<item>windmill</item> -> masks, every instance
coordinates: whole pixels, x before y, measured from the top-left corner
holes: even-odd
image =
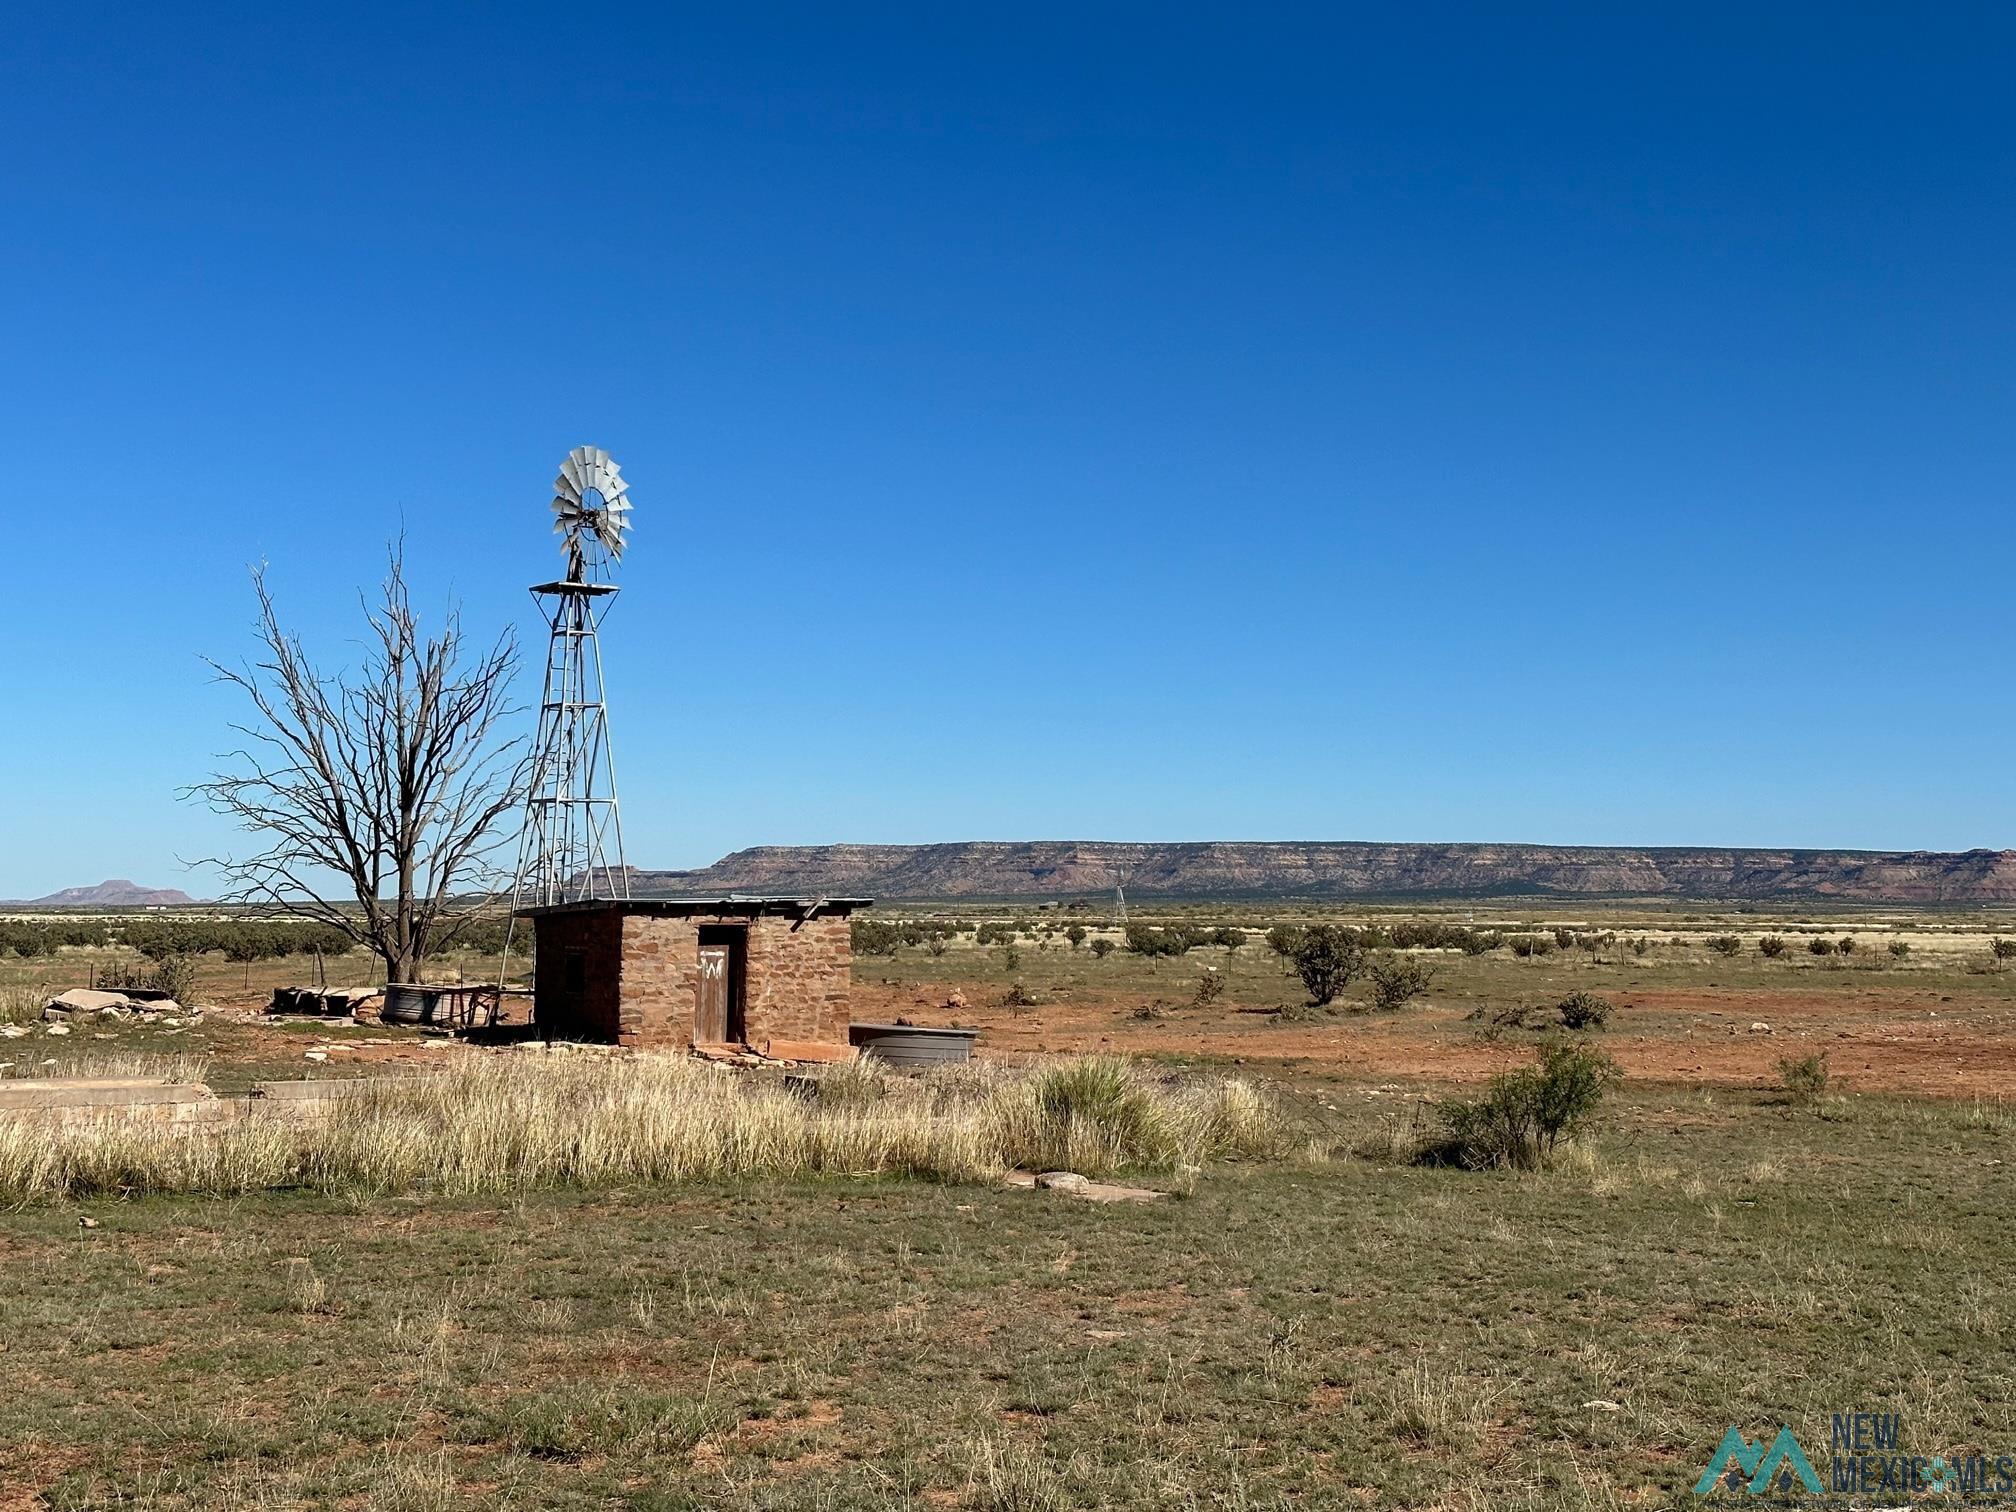
[[[614,459],[601,448],[580,446],[569,453],[553,483],[552,515],[567,569],[564,577],[531,588],[551,631],[514,890],[514,908],[629,896],[597,631],[618,588],[600,579],[610,575],[623,554],[629,529],[628,487]]]

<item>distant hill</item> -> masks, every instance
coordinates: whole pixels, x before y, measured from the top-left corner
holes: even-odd
[[[181,890],[145,888],[128,880],[114,879],[91,886],[68,888],[34,900],[17,900],[13,906],[42,907],[137,907],[187,905],[197,901]]]
[[[858,894],[887,900],[1062,899],[1109,894],[1119,879],[1132,899],[1405,899],[1513,897],[1620,898],[1942,904],[2016,904],[2016,851],[1905,852],[1342,842],[1208,842],[1161,844],[1098,842],[960,842],[923,845],[768,846],[737,851],[708,867],[690,871],[633,871],[633,894],[645,897],[731,893]]]

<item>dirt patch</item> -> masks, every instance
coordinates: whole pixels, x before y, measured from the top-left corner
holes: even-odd
[[[1593,1036],[1633,1080],[1753,1088],[1777,1085],[1779,1059],[1825,1050],[1843,1089],[1966,1098],[2016,1096],[2016,1016],[2004,1000],[1905,988],[1851,988],[1841,990],[1637,989],[1620,992],[1610,1027]],[[1231,1007],[1175,1008],[1154,1019],[1135,1016],[1154,999],[1132,994],[1087,995],[1019,1011],[981,1001],[946,1009],[941,996],[890,984],[857,983],[856,1017],[886,1021],[900,1015],[927,1027],[960,1024],[983,1030],[982,1054],[1014,1060],[1055,1053],[1115,1052],[1141,1056],[1198,1057],[1264,1066],[1294,1063],[1354,1079],[1411,1077],[1451,1083],[1475,1083],[1526,1061],[1536,1036],[1516,1030],[1488,1040],[1465,1008],[1429,1006],[1382,1014],[1345,1011],[1297,1022]]]

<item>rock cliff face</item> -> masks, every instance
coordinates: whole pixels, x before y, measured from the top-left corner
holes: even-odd
[[[887,900],[1028,899],[1095,896],[1123,882],[1129,897],[1174,899],[1556,896],[1582,898],[1696,898],[1706,900],[1828,900],[1917,904],[2016,903],[2016,851],[1884,852],[1329,842],[1131,844],[1102,842],[960,842],[928,845],[757,846],[733,853],[705,869],[681,872],[634,872],[632,889],[640,896],[710,895],[722,892],[859,895]]]

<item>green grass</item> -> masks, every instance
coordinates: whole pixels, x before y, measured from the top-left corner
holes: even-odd
[[[1898,1410],[1916,1452],[2005,1451],[2016,1434],[2016,1380],[2009,1363],[2016,1261],[2003,1221],[2016,1118],[1996,1107],[1859,1100],[1796,1112],[1767,1097],[1627,1094],[1589,1155],[1537,1175],[1472,1174],[1346,1157],[1317,1167],[1211,1173],[1187,1200],[1099,1208],[1051,1194],[853,1179],[415,1201],[304,1196],[40,1206],[8,1217],[0,1319],[10,1390],[0,1394],[0,1485],[45,1488],[50,1506],[964,1508],[1680,1505],[1725,1427],[1792,1425],[1813,1448],[1832,1410]],[[1331,1093],[1333,1136],[1363,1147],[1417,1119],[1412,1103],[1367,1092]]]

